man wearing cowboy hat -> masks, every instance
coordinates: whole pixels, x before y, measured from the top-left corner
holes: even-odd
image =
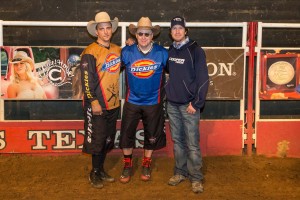
[[[85,134],[83,146],[83,152],[92,155],[92,169],[90,173],[89,179],[93,187],[100,188],[104,187],[102,181],[114,182],[114,178],[107,174],[104,170],[104,163],[107,152],[113,148],[116,132],[116,123],[119,113],[119,77],[121,61],[120,58],[121,48],[118,46],[110,42],[112,35],[116,30],[118,25],[118,18],[111,20],[109,15],[105,12],[100,12],[95,15],[95,20],[91,21],[87,24],[87,29],[90,35],[97,38],[97,40],[88,46],[83,52],[81,56],[81,77],[84,96],[83,102],[84,112],[84,124]]]
[[[126,80],[126,97],[123,112],[121,128],[120,145],[123,151],[124,157],[124,168],[119,180],[123,183],[128,183],[132,175],[132,155],[135,144],[135,139],[136,129],[140,119],[142,119],[144,128],[144,155],[142,163],[142,167],[141,180],[146,181],[150,180],[151,172],[150,168],[151,162],[151,158],[153,151],[165,147],[166,143],[166,136],[164,130],[164,117],[163,104],[164,92],[163,87],[165,78],[164,73],[168,56],[167,50],[158,44],[153,43],[152,39],[160,33],[160,26],[153,26],[149,18],[147,17],[143,17],[138,21],[137,26],[130,24],[129,26],[129,30],[131,34],[136,36],[137,40],[137,44],[124,47],[121,54],[122,64],[125,68]]]

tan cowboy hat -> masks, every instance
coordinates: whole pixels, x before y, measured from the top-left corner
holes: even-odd
[[[35,67],[34,65],[34,61],[30,58],[26,52],[22,51],[17,51],[13,58],[13,59],[9,62],[13,64],[16,63],[25,62],[30,64],[31,68],[31,71],[33,71]]]
[[[136,26],[132,24],[129,25],[129,32],[134,35],[135,35],[138,28],[144,28],[151,29],[153,33],[153,37],[154,36],[158,35],[160,31],[160,27],[159,25],[153,26],[152,27],[152,23],[148,17],[141,17],[137,24],[137,26]]]
[[[96,32],[96,27],[98,23],[109,22],[112,24],[112,32],[114,33],[116,30],[118,26],[118,18],[115,17],[114,20],[111,20],[109,14],[105,12],[98,12],[95,17],[95,21],[93,20],[88,22],[87,27],[88,33],[95,37],[97,37]]]

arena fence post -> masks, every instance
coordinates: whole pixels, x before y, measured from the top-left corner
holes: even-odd
[[[248,156],[251,156],[253,152],[254,148],[253,146],[254,142],[253,137],[255,130],[254,124],[255,120],[254,118],[255,114],[255,110],[253,109],[254,93],[254,80],[255,76],[254,71],[255,68],[254,63],[255,52],[256,40],[255,40],[257,33],[257,22],[249,22],[248,25],[248,39],[247,46],[249,47],[248,60],[248,74],[247,97],[246,95],[247,101],[247,107],[245,111],[245,119],[246,117],[245,124],[245,132],[247,136],[245,140],[245,149]]]

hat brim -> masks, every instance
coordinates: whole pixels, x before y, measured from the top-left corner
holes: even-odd
[[[153,32],[153,36],[157,36],[160,32],[160,26],[158,25],[152,27],[148,27],[147,25],[147,27],[143,27],[143,26],[138,27],[133,24],[130,24],[128,28],[129,28],[129,32],[133,35],[135,35],[137,31],[138,28],[152,29],[150,30]]]
[[[32,71],[34,71],[35,67],[33,60],[31,58],[27,57],[28,58],[22,58],[22,60],[18,61],[14,61],[13,63],[12,61],[9,63],[13,64],[22,62],[26,62],[30,64],[31,70]]]
[[[112,25],[112,33],[113,33],[117,30],[118,26],[118,18],[115,17],[114,20],[104,22],[103,20],[103,22],[99,22],[93,21],[94,20],[88,22],[87,27],[88,33],[94,37],[98,37],[96,33],[96,27],[98,23],[105,23],[110,22]]]

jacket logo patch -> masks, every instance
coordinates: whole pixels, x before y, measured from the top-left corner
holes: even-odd
[[[169,57],[169,61],[172,61],[178,64],[184,64],[185,60],[186,59],[181,59],[177,58]]]
[[[131,73],[136,77],[141,78],[148,78],[152,76],[155,72],[159,65],[153,61],[151,60],[139,60],[132,64],[132,65],[130,69]]]
[[[119,71],[121,63],[121,61],[120,57],[113,53],[109,53],[111,54],[108,54],[102,67],[101,71],[107,71],[111,73],[115,73]]]

